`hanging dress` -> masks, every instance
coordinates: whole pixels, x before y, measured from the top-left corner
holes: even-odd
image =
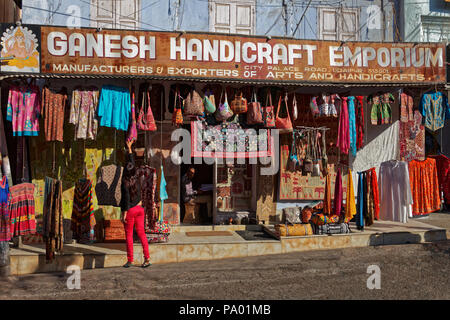
[[[8,207],[11,221],[11,237],[33,234],[37,233],[36,232],[35,206],[34,197],[34,192],[35,186],[31,183],[20,183],[22,184],[15,185],[10,188],[10,195]]]
[[[364,228],[364,217],[367,213],[366,214],[367,205],[365,195],[366,197],[366,185],[365,172],[358,172],[358,183],[357,204],[357,212],[355,222],[356,222],[356,226],[358,230],[363,230]]]
[[[77,89],[72,92],[72,97],[69,122],[70,123],[75,125],[75,139],[86,139],[95,140],[97,135],[98,127],[98,121],[96,116],[99,98],[99,92],[97,88],[93,87],[84,89],[81,88]]]
[[[356,96],[356,103],[355,107],[356,117],[356,146],[357,150],[361,149],[363,147],[364,135],[364,116],[363,101],[364,97],[362,96]]]
[[[88,179],[81,179],[76,182],[74,193],[73,208],[71,220],[71,228],[73,232],[73,237],[80,242],[87,243],[94,240],[94,232],[93,232],[96,222],[93,209],[93,193],[92,182]]]
[[[368,183],[370,191],[369,197],[368,210],[368,215],[372,217],[376,220],[379,220],[379,210],[380,206],[379,199],[379,190],[376,171],[375,168],[372,168],[367,171],[368,179]]]
[[[63,136],[64,114],[67,99],[67,95],[63,93],[55,93],[51,91],[48,87],[44,87],[42,91],[42,108],[41,113],[44,118],[44,129],[46,141],[63,141]]]
[[[350,149],[353,156],[356,156],[356,138],[357,140],[356,133],[356,126],[355,105],[355,97],[353,96],[349,96],[348,99],[348,109],[349,125],[350,145]]]
[[[142,205],[144,209],[145,213],[144,227],[147,233],[151,229],[153,229],[158,218],[158,214],[156,204],[156,193],[157,179],[156,170],[148,165],[143,165],[137,169],[137,176],[141,184],[141,191]]]
[[[9,189],[7,177],[4,175],[0,183],[0,241],[9,241],[11,238],[10,221],[10,217],[8,207]]]
[[[341,153],[348,154],[350,147],[349,121],[348,109],[347,102],[347,97],[343,97],[342,99],[340,111],[339,123],[338,128],[337,147],[340,149]]]

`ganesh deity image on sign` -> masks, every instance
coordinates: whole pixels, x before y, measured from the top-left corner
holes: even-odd
[[[7,60],[1,68],[2,71],[11,72],[39,72],[39,54],[37,50],[38,42],[36,36],[26,27],[19,26],[15,27],[11,27],[4,32],[1,38],[1,58],[12,58]]]

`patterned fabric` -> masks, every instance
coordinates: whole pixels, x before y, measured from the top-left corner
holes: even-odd
[[[355,107],[356,119],[356,146],[357,150],[361,149],[363,147],[364,141],[364,116],[363,101],[364,97],[362,96],[356,96],[356,103]]]
[[[46,246],[46,258],[47,262],[53,261],[55,257],[55,253],[61,251],[63,247],[64,237],[64,220],[62,210],[62,181],[47,177],[45,179],[44,205],[43,207],[43,235]]]
[[[40,102],[40,92],[37,86],[22,87],[12,86],[9,91],[7,107],[7,114],[6,119],[12,122],[13,136],[38,136],[39,132],[39,118],[41,107]]]
[[[317,225],[323,225],[331,223],[338,223],[340,219],[340,217],[339,215],[335,215],[329,216],[322,214],[317,214],[313,215],[310,221],[314,224]]]
[[[349,118],[347,102],[347,97],[343,97],[341,106],[339,122],[338,129],[337,146],[340,150],[342,153],[347,154],[350,148],[350,141],[349,122]]]
[[[334,212],[333,210],[334,215],[340,216],[341,214],[342,208],[343,194],[342,181],[342,177],[341,168],[338,168],[336,176],[335,188],[334,195]]]
[[[329,114],[329,99],[330,97],[326,95],[322,95],[319,99],[320,99],[319,104],[319,115],[322,116],[328,116]]]
[[[347,176],[347,187],[346,196],[347,196],[346,200],[345,215],[345,222],[349,222],[355,215],[356,213],[356,208],[355,197],[353,181],[352,174],[352,172],[349,168],[349,173]]]
[[[356,133],[356,126],[355,105],[355,97],[349,95],[348,100],[348,104],[349,124],[350,146],[350,150],[351,150],[353,156],[356,156],[356,138],[357,140]]]
[[[413,114],[413,120],[409,121],[409,116],[406,122],[400,122],[399,138],[400,146],[400,160],[404,161],[419,160],[425,160],[425,129],[422,123],[422,117],[419,111],[415,110]]]
[[[438,175],[438,179],[441,193],[443,193],[444,197],[444,200],[446,204],[450,204],[450,158],[449,158],[444,155],[439,155],[435,156],[430,156],[437,161],[436,162],[436,163]]]
[[[9,241],[11,238],[10,219],[8,207],[9,189],[7,177],[3,175],[3,179],[0,183],[0,241]]]
[[[343,234],[350,233],[350,228],[348,224],[349,223],[329,223],[331,224],[319,225],[314,225],[313,223],[313,228],[314,234],[318,235],[329,234]]]
[[[432,131],[435,131],[444,127],[445,120],[450,118],[450,109],[447,98],[443,93],[439,92],[432,93],[427,93],[422,96],[420,108],[422,114],[425,118],[425,126]]]
[[[413,121],[414,117],[413,112],[413,98],[405,93],[401,93],[400,98],[400,121],[402,122],[406,122]]]
[[[310,109],[313,116],[317,116],[320,115],[320,112],[317,101],[317,97],[312,97],[311,101],[310,102]]]
[[[137,175],[139,178],[141,185],[141,193],[142,205],[145,211],[144,227],[147,232],[155,227],[155,223],[156,223],[158,219],[158,215],[156,205],[157,200],[156,197],[156,191],[157,179],[156,170],[148,165],[144,165],[137,169]]]
[[[69,122],[75,125],[76,139],[89,139],[93,140],[96,139],[98,127],[98,122],[96,115],[99,97],[99,92],[97,88],[91,87],[92,88],[82,89],[83,88],[75,89],[72,93],[72,97]]]
[[[372,105],[371,108],[371,121],[372,125],[388,124],[392,123],[392,116],[391,103],[395,100],[394,96],[390,93],[386,93],[379,96],[368,96],[368,103]]]
[[[48,87],[44,87],[42,94],[42,108],[41,113],[44,118],[44,129],[46,141],[63,141],[63,135],[64,113],[67,99],[67,95],[62,93],[56,93],[52,92]]]
[[[34,185],[30,183],[23,183],[10,187],[10,198],[8,206],[11,222],[11,237],[26,235],[36,233],[35,205],[34,198]]]
[[[330,116],[337,117],[338,115],[337,108],[337,104],[338,106],[340,102],[340,98],[339,95],[335,94],[334,94],[330,96],[329,113]]]
[[[409,163],[409,175],[413,199],[413,215],[415,216],[427,214],[436,211],[440,209],[440,202],[439,185],[437,173],[436,160],[428,157],[426,160],[422,161],[414,160]]]
[[[94,229],[96,222],[93,207],[93,193],[92,182],[87,179],[80,179],[75,184],[71,226],[73,233],[73,238],[81,242],[86,243],[94,240]]]
[[[379,190],[377,176],[375,168],[372,168],[367,171],[368,179],[368,183],[370,191],[369,195],[368,210],[368,215],[373,217],[375,220],[379,220],[380,203],[379,202]]]

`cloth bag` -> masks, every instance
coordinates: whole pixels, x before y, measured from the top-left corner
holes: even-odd
[[[120,207],[121,195],[121,188],[123,171],[123,167],[113,164],[104,166],[99,169],[99,174],[97,182],[95,187],[95,191],[98,201],[98,205],[107,205],[116,207]]]
[[[131,117],[131,121],[127,135],[127,137],[126,141],[128,142],[133,141],[134,143],[137,139],[137,128],[135,112],[135,100],[134,87],[132,90],[132,98],[131,113],[132,111]]]
[[[279,235],[283,237],[288,236],[301,236],[312,235],[313,233],[312,226],[309,224],[297,224],[293,225],[283,224],[277,224],[279,225],[275,225],[275,229]]]
[[[223,90],[222,90],[219,102],[219,108],[216,110],[215,117],[217,121],[225,121],[229,119],[229,118],[233,116],[233,113],[229,106],[227,98],[227,94],[226,90]],[[225,91],[225,100],[223,104],[221,103],[222,97],[224,91]]]
[[[204,108],[203,101],[201,97],[198,93],[198,92],[193,89],[192,89],[185,100],[184,105],[184,113],[185,115],[196,116],[202,116],[204,112]]]
[[[247,103],[247,99],[243,97],[242,91],[240,94],[236,94],[234,100],[231,102],[230,107],[234,114],[239,114],[246,113],[248,109]]]
[[[174,103],[174,108],[172,118],[172,123],[173,125],[178,127],[182,125],[183,123],[182,106],[179,93],[177,89],[175,92]]]
[[[171,231],[170,224],[166,221],[163,220],[164,200],[168,199],[168,195],[166,189],[166,181],[164,175],[163,167],[161,166],[159,193],[160,201],[161,201],[159,219],[155,224],[154,228],[150,230],[149,235],[148,233],[147,238],[150,243],[163,242],[167,242]]]
[[[145,131],[156,131],[157,129],[156,125],[151,108],[150,99],[150,94],[149,90],[146,90],[142,95],[146,95],[147,101],[143,103],[139,112],[137,124],[138,124],[138,129]],[[145,111],[145,108],[147,104],[147,111]],[[145,101],[144,98],[143,101]]]
[[[285,131],[292,131],[293,129],[292,123],[290,118],[288,106],[287,101],[287,95],[283,100],[280,95],[278,106],[278,108],[275,120],[275,127],[278,129]],[[285,118],[281,118],[280,119],[279,114],[282,104],[282,99],[285,103],[287,113],[287,117]]]
[[[214,114],[216,110],[215,99],[215,98],[211,91],[208,90],[205,95],[203,99],[203,103],[206,111],[208,112],[206,113]]]
[[[266,97],[266,100],[265,107],[261,108],[263,109],[263,116],[264,126],[267,128],[274,128],[275,126],[275,121],[274,108],[271,95],[269,91]]]
[[[260,103],[257,100],[256,92],[253,92],[252,98],[253,100],[248,105],[247,120],[247,124],[264,124],[263,116],[263,112],[262,112]]]

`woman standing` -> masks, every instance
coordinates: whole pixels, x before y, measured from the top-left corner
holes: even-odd
[[[150,266],[149,256],[148,241],[145,234],[144,227],[144,219],[145,215],[141,200],[141,187],[136,175],[136,170],[134,156],[131,149],[133,142],[127,141],[127,146],[128,150],[127,157],[127,163],[124,170],[121,191],[122,195],[121,200],[121,206],[122,214],[121,219],[124,224],[126,234],[127,250],[127,256],[128,260],[124,267],[127,268],[133,264],[133,227],[135,226],[142,245],[145,260],[141,267],[145,268]]]

